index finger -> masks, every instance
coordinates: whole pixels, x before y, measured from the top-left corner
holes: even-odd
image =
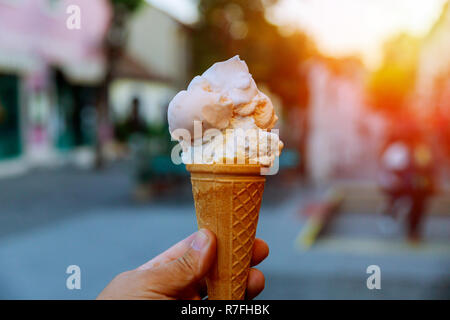
[[[255,266],[262,262],[268,255],[269,253],[269,248],[267,244],[264,240],[257,238],[256,238],[254,242],[251,262],[251,266]]]

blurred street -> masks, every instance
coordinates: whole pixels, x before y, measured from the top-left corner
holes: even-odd
[[[96,173],[68,167],[49,170],[41,169],[22,176],[0,180],[0,220],[0,298],[14,299],[93,299],[116,274],[140,265],[196,230],[194,207],[188,178],[185,183],[147,203],[137,203],[133,200],[131,175],[127,163],[118,163]],[[377,229],[376,216],[368,206],[367,212],[346,214],[342,211],[329,227],[325,235],[308,252],[295,248],[294,242],[304,222],[299,215],[299,210],[315,193],[312,189],[271,176],[267,181],[257,235],[267,241],[271,251],[269,258],[259,266],[266,276],[266,289],[259,297],[266,299],[382,299],[425,299],[450,298],[450,221],[439,215],[430,216],[425,227],[425,241],[417,247],[411,247],[399,236],[383,237]],[[66,268],[73,264],[80,265],[82,276],[82,290],[66,290]],[[367,290],[366,285],[366,268],[373,264],[381,267],[381,290]]]
[[[259,299],[450,299],[450,0],[407,1],[205,0],[36,0],[0,1],[0,299],[94,299],[117,274],[138,267],[197,230],[189,173],[178,163],[200,162],[209,164],[234,163],[244,155],[246,161],[272,167],[274,175],[267,178],[256,235],[269,243],[270,255],[259,267],[266,275],[266,287]],[[243,215],[220,226],[238,238],[247,230],[236,231],[256,206],[248,205],[262,189],[254,183],[240,190],[233,185],[233,210]],[[232,211],[221,199],[222,191],[210,193],[208,188],[199,198],[211,205]],[[81,267],[81,290],[68,290],[66,283],[73,265]],[[380,267],[381,288],[369,289]]]

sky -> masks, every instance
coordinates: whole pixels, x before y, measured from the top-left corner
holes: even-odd
[[[169,13],[174,17],[184,23],[190,24],[197,21],[199,16],[197,8],[198,0],[145,0],[149,3],[152,4],[161,9]]]
[[[300,29],[312,36],[321,51],[326,54],[333,56],[360,55],[369,67],[375,67],[380,62],[382,44],[390,37],[404,31],[416,36],[424,36],[437,19],[446,0],[279,0],[277,4],[269,10],[267,16],[270,21],[282,26],[286,29]],[[198,19],[197,0],[147,0],[186,23],[193,23]]]
[[[360,55],[369,67],[374,67],[380,62],[382,44],[390,37],[404,31],[416,36],[424,36],[438,18],[446,0],[280,0],[278,4],[268,12],[269,20],[281,25],[302,29],[313,37],[321,51],[332,56],[341,56],[355,54]]]

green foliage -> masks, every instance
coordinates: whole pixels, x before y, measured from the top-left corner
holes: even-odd
[[[200,0],[199,6],[202,21],[193,29],[193,59],[194,75],[200,74],[215,62],[225,60],[237,54],[247,63],[255,81],[265,83],[271,91],[278,95],[286,106],[299,106],[306,104],[307,94],[307,88],[304,75],[301,70],[302,63],[315,52],[314,45],[305,35],[299,32],[286,36],[281,35],[278,27],[267,21],[265,17],[265,8],[261,0],[235,0],[231,1],[219,0]]]
[[[114,8],[120,8],[130,13],[134,12],[135,11],[146,1],[144,0],[110,0]]]

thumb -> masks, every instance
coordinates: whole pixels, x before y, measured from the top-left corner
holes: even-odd
[[[206,276],[213,264],[216,256],[216,237],[212,232],[206,229],[201,229],[196,234],[190,245],[180,257],[166,264],[161,265],[151,271],[152,275],[157,279],[161,287],[159,292],[165,292],[169,295],[174,295],[187,288],[198,283],[202,279]]]

